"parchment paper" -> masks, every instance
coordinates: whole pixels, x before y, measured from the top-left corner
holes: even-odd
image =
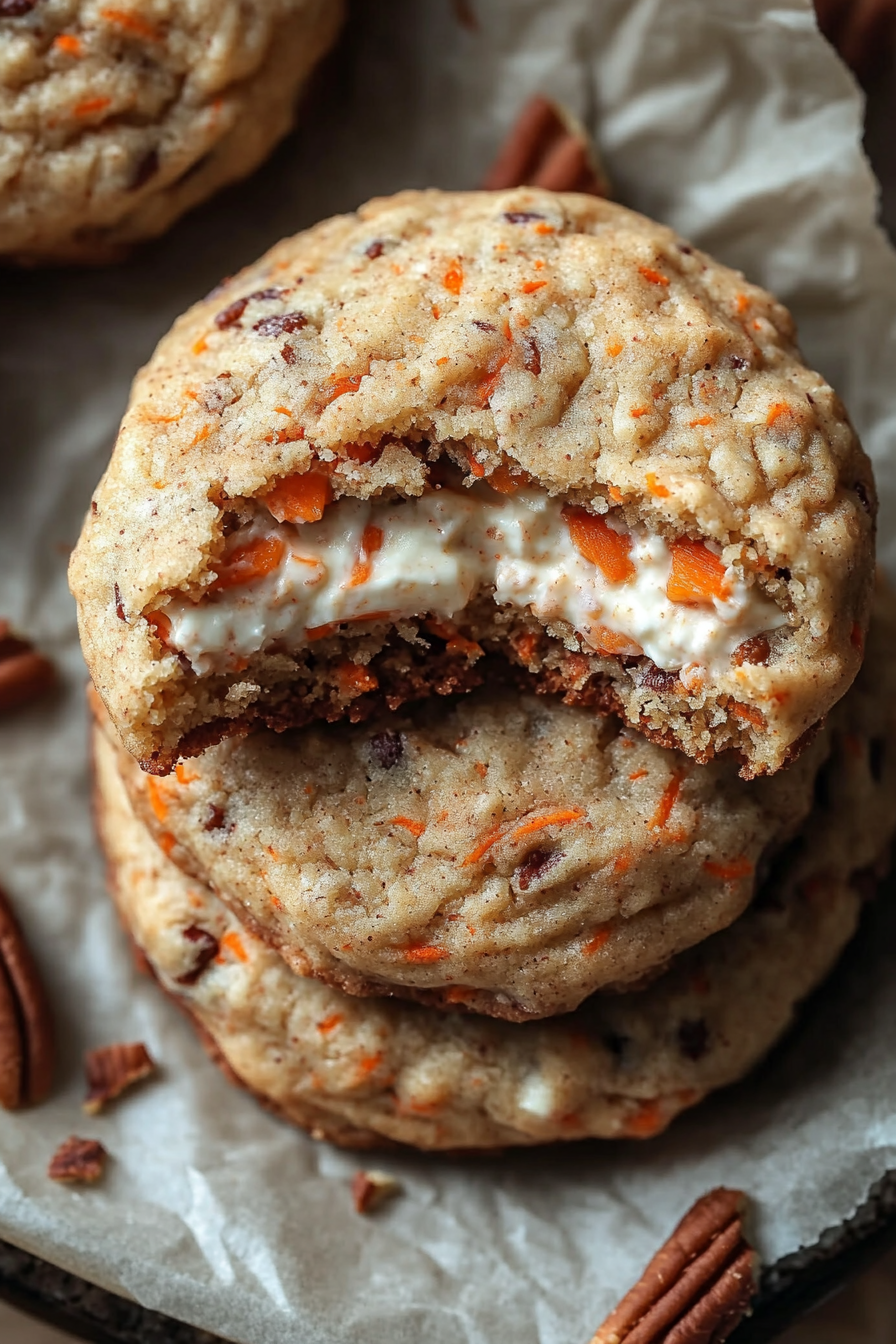
[[[896,257],[874,224],[875,184],[860,151],[861,97],[799,0],[473,0],[479,31],[460,25],[447,0],[365,0],[352,10],[344,43],[313,86],[300,130],[255,178],[204,208],[119,270],[0,273],[0,341],[4,354],[0,608],[61,661],[65,687],[53,703],[0,726],[0,869],[46,972],[60,1025],[61,1075],[53,1100],[30,1114],[0,1114],[0,1235],[115,1291],[244,1343],[572,1344],[587,1337],[694,1197],[716,1182],[742,1185],[757,1201],[760,1251],[773,1261],[850,1215],[885,1168],[896,1166],[896,918],[878,906],[836,977],[759,1075],[703,1106],[651,1143],[588,1144],[485,1161],[390,1155],[378,1160],[404,1182],[405,1194],[371,1220],[352,1212],[346,1182],[361,1160],[314,1143],[269,1117],[216,1074],[174,1009],[134,969],[107,899],[90,821],[83,680],[64,568],[90,494],[108,455],[133,373],[183,307],[282,235],[403,185],[475,185],[526,97],[540,88],[564,100],[596,133],[620,199],[661,218],[775,291],[796,311],[806,355],[838,386],[877,464],[883,499],[883,554],[896,564]],[[94,1121],[80,1115],[83,1049],[118,1039],[144,1039],[163,1066],[162,1076]],[[114,1157],[104,1186],[80,1191],[50,1185],[44,1171],[53,1147],[71,1131],[100,1137]]]

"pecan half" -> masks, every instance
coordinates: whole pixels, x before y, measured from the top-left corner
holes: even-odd
[[[92,1050],[85,1055],[85,1072],[88,1090],[83,1106],[85,1113],[92,1115],[99,1113],[106,1103],[114,1099],[130,1086],[150,1075],[155,1069],[155,1065],[144,1044],[138,1043],[117,1043]]]
[[[384,1172],[376,1170],[358,1170],[352,1180],[352,1196],[355,1208],[358,1213],[365,1214],[371,1212],[381,1205],[384,1201],[400,1192],[402,1186],[396,1179]]]
[[[556,191],[577,191],[604,197],[609,195],[609,186],[584,129],[565,109],[537,94],[527,103],[482,184],[485,190],[503,190],[522,185],[537,186]],[[510,214],[506,217],[509,223],[526,223],[535,217]]]
[[[594,1334],[591,1344],[696,1344],[700,1342],[722,1344],[748,1310],[756,1285],[757,1256],[744,1239],[741,1222],[746,1199],[741,1191],[717,1188],[697,1201],[645,1269],[641,1278]]]
[[[54,666],[48,658],[36,650],[31,642],[12,633],[8,621],[0,619],[0,713],[16,709],[29,703],[45,693],[56,684],[56,674]]]
[[[49,1092],[52,1081],[55,1054],[53,1029],[48,1002],[36,965],[5,893],[0,888],[0,1107],[11,1110],[39,1103]]]
[[[94,1183],[100,1179],[104,1173],[107,1151],[98,1140],[80,1138],[73,1135],[64,1141],[55,1152],[49,1164],[47,1173],[50,1179],[64,1183]]]

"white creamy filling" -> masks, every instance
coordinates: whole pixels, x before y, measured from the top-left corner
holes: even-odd
[[[732,568],[726,571],[726,597],[693,605],[671,601],[665,593],[673,559],[668,544],[660,537],[636,530],[631,535],[632,576],[614,584],[575,547],[559,501],[531,488],[505,497],[480,484],[466,490],[436,489],[410,500],[341,500],[329,506],[320,522],[278,523],[264,513],[233,537],[238,546],[275,535],[285,544],[283,558],[271,573],[245,584],[205,595],[197,602],[178,596],[164,610],[171,623],[170,643],[185,654],[197,674],[223,671],[276,641],[294,651],[319,636],[320,627],[386,613],[392,619],[429,615],[449,621],[459,616],[476,592],[493,590],[496,603],[530,610],[543,622],[566,620],[592,647],[601,648],[602,628],[633,642],[663,670],[719,673],[729,667],[732,651],[747,638],[786,623],[784,612],[755,585],[748,587]],[[369,556],[369,578],[356,583],[364,528],[380,528],[383,544]]]

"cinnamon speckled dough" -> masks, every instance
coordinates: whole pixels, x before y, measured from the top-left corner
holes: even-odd
[[[342,13],[342,0],[129,0],[121,6],[104,6],[96,0],[21,0],[0,15],[0,253],[25,261],[97,261],[117,256],[127,244],[162,233],[179,215],[257,166],[291,126],[296,94],[303,80],[334,39]]]
[[[377,708],[377,681],[391,708],[413,693],[402,681],[408,659],[427,664],[416,626],[395,636],[406,661],[397,669],[388,623],[291,650],[278,644],[201,678],[164,640],[164,614],[174,592],[208,598],[232,529],[270,516],[259,498],[282,478],[324,464],[335,496],[419,496],[432,482],[432,458],[450,456],[471,479],[521,469],[547,492],[667,538],[708,540],[748,585],[758,584],[789,620],[760,653],[700,683],[662,675],[649,659],[597,653],[560,620],[545,630],[527,611],[510,624],[494,602],[494,629],[471,632],[488,647],[502,648],[553,690],[619,710],[629,722],[701,760],[730,747],[750,774],[776,770],[848,686],[858,669],[871,599],[875,497],[869,466],[833,389],[801,363],[790,316],[771,296],[682,242],[672,231],[607,201],[526,188],[502,193],[405,192],[286,240],[179,319],[137,378],[109,468],[97,491],[70,568],[83,645],[93,678],[129,751],[159,773],[225,735],[266,719],[276,727],[347,713],[357,720]],[[362,674],[342,678],[346,657]]]
[[[576,1013],[549,1023],[513,1024],[382,1000],[358,999],[292,972],[276,953],[245,929],[208,888],[187,878],[163,854],[131,811],[108,739],[96,731],[98,817],[113,889],[124,921],[163,987],[192,1015],[204,1039],[229,1074],[283,1115],[319,1137],[356,1147],[396,1141],[427,1149],[497,1148],[584,1137],[650,1137],[709,1092],[742,1076],[788,1027],[798,1002],[823,978],[854,930],[863,897],[850,876],[873,862],[892,834],[896,810],[896,758],[891,734],[879,785],[870,797],[861,763],[844,751],[830,777],[830,799],[818,807],[760,898],[734,925],[681,956],[672,970],[641,992],[593,998]]]
[[[120,747],[121,769],[135,807],[176,862],[219,892],[299,973],[314,974],[353,993],[395,993],[511,1019],[568,1012],[594,991],[654,974],[668,959],[729,924],[742,912],[771,863],[809,812],[822,763],[842,738],[851,742],[850,779],[857,806],[876,807],[880,743],[896,699],[894,616],[883,600],[860,677],[822,732],[794,765],[772,777],[744,782],[729,759],[699,766],[624,729],[613,716],[600,716],[504,690],[485,691],[359,727],[334,725],[222,743],[164,780],[144,774]]]

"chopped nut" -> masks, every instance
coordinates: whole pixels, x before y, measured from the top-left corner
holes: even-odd
[[[117,1043],[88,1052],[85,1057],[85,1071],[88,1093],[83,1105],[84,1112],[91,1115],[99,1113],[105,1104],[118,1096],[130,1086],[150,1075],[156,1067],[143,1043]]]
[[[622,1344],[627,1338],[640,1344],[697,1344],[698,1340],[723,1344],[747,1311],[755,1289],[757,1257],[743,1237],[741,1220],[746,1197],[739,1191],[717,1188],[698,1200],[646,1268],[642,1276],[593,1336],[591,1344]]]
[[[373,1211],[385,1201],[400,1192],[401,1186],[397,1180],[386,1173],[378,1170],[359,1170],[352,1179],[352,1195],[355,1208],[358,1213],[365,1214]]]
[[[47,1174],[50,1179],[63,1183],[82,1183],[91,1184],[97,1182],[103,1175],[108,1154],[104,1146],[96,1139],[83,1139],[73,1135],[64,1141],[55,1152],[49,1164]]]
[[[52,1080],[55,1052],[53,1029],[47,998],[34,961],[5,893],[0,888],[0,1107],[11,1110],[42,1101],[49,1091]]]

